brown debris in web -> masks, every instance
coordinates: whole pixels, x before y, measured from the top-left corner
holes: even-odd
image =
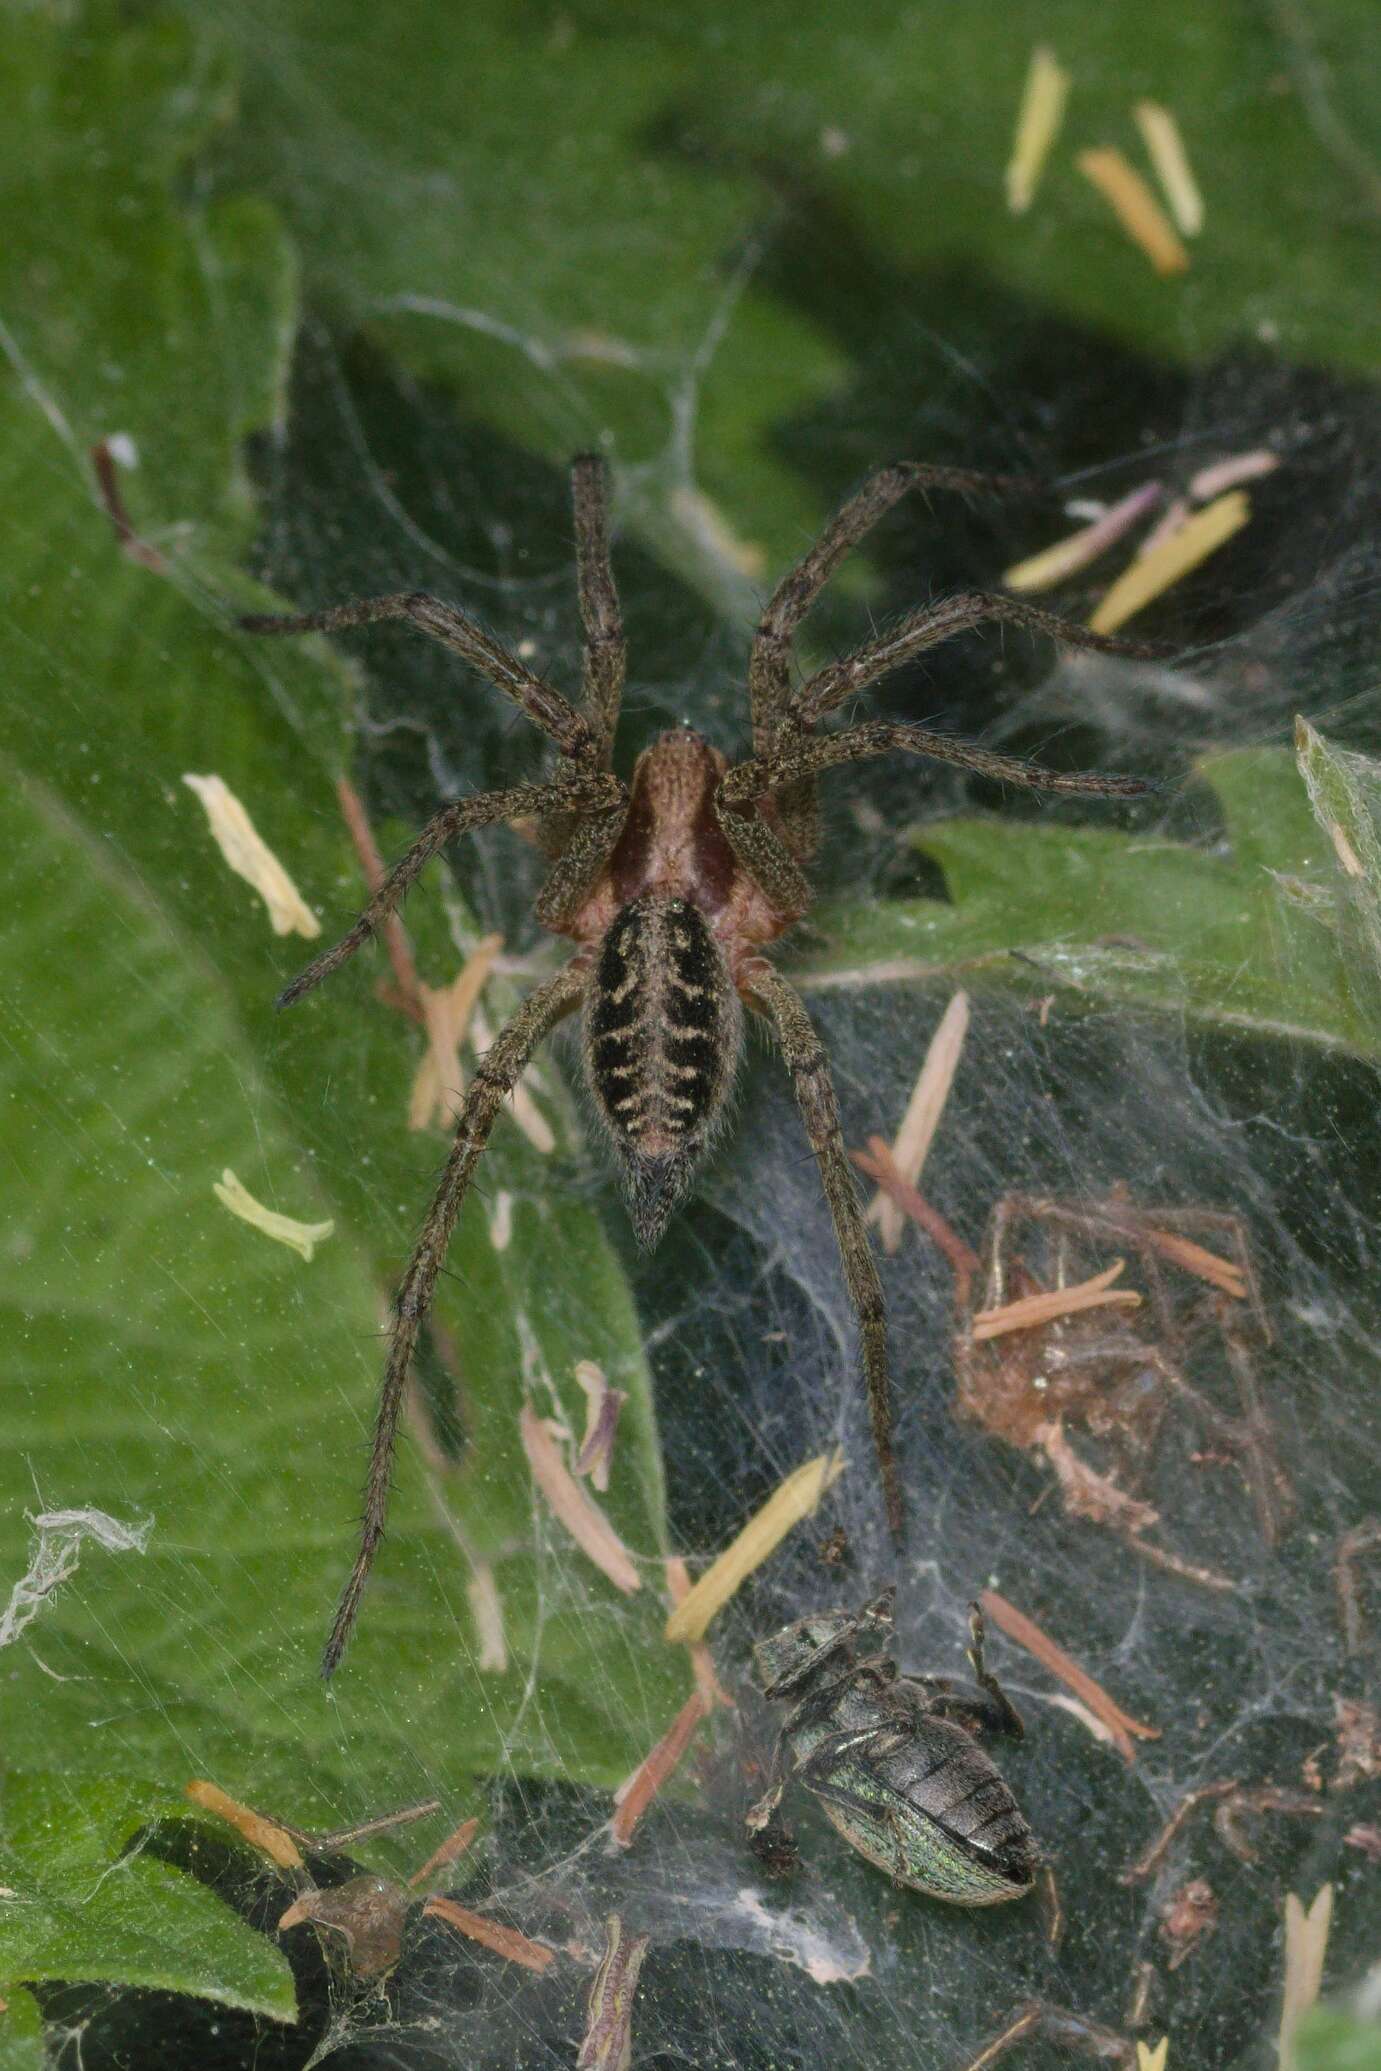
[[[1160,1932],[1171,1948],[1167,1968],[1173,1972],[1192,1954],[1199,1943],[1216,1930],[1219,1912],[1217,1899],[1207,1879],[1192,1879],[1171,1895],[1161,1910]]]
[[[626,1849],[650,1805],[679,1766],[698,1727],[710,1710],[706,1699],[697,1688],[686,1701],[669,1728],[615,1795],[615,1810],[610,1826],[612,1844]]]
[[[1107,1727],[1119,1751],[1130,1765],[1136,1759],[1133,1738],[1158,1739],[1162,1729],[1137,1721],[1124,1711],[1089,1673],[1080,1667],[1036,1622],[991,1588],[980,1593],[979,1602],[984,1614],[1013,1641],[1022,1646],[1055,1675]]]
[[[539,1974],[549,1967],[556,1953],[550,1946],[533,1940],[519,1931],[468,1909],[445,1897],[433,1896],[426,1901],[422,1909],[424,1917],[437,1917],[459,1934],[511,1962]]]

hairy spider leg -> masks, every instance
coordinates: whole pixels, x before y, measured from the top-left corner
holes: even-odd
[[[588,981],[588,968],[578,955],[529,995],[483,1056],[461,1108],[453,1144],[422,1230],[397,1291],[368,1471],[359,1551],[339,1603],[322,1661],[322,1676],[329,1678],[338,1664],[351,1635],[365,1584],[384,1531],[398,1422],[419,1329],[430,1303],[463,1200],[503,1101],[513,1089],[534,1050],[563,1018],[578,1006]]]
[[[583,631],[582,688],[584,714],[599,743],[601,767],[609,768],[626,674],[626,648],[621,612],[610,559],[608,516],[608,472],[602,458],[583,453],[571,465],[578,589]]]
[[[746,968],[741,985],[747,1004],[771,1023],[792,1084],[805,1132],[816,1161],[835,1232],[848,1293],[858,1323],[870,1420],[888,1520],[894,1537],[901,1538],[904,1519],[903,1501],[892,1441],[892,1416],[885,1308],[880,1278],[868,1238],[856,1177],[845,1151],[837,1101],[824,1049],[800,997],[774,967],[759,958]]]

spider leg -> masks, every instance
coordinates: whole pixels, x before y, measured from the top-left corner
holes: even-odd
[[[835,1228],[847,1289],[858,1321],[871,1426],[889,1525],[896,1539],[903,1533],[903,1504],[892,1444],[892,1419],[884,1301],[880,1280],[867,1235],[854,1172],[843,1146],[837,1102],[823,1047],[800,998],[774,968],[763,960],[750,963],[741,984],[746,1003],[772,1023],[786,1064]]]
[[[839,765],[893,753],[906,753],[959,764],[991,779],[1027,788],[1074,795],[1141,796],[1153,787],[1140,779],[1096,773],[1059,773],[909,723],[867,722],[769,757],[746,760],[727,771],[715,799],[720,825],[748,868],[757,874],[755,852],[763,833],[776,840],[762,821],[747,817],[745,809],[762,796]]]
[[[292,1006],[342,965],[378,931],[428,863],[450,840],[479,827],[550,811],[553,799],[599,816],[592,824],[602,832],[619,816],[627,795],[622,783],[611,774],[595,771],[574,774],[564,785],[536,784],[481,794],[446,805],[430,821],[409,850],[391,870],[351,928],[339,941],[312,961],[278,996],[279,1008]],[[583,846],[576,857],[560,857],[542,894],[545,901],[554,887],[569,894],[575,865],[590,860]],[[585,882],[583,878],[574,887],[577,892]],[[608,843],[616,838],[616,823]]]
[[[427,1217],[398,1289],[366,1483],[359,1551],[338,1606],[323,1658],[322,1674],[329,1678],[339,1662],[350,1637],[367,1577],[384,1531],[397,1427],[417,1337],[432,1296],[466,1191],[485,1148],[495,1118],[538,1044],[578,1003],[587,985],[588,971],[577,956],[528,996],[482,1058],[460,1111],[454,1141]]]
[[[987,476],[962,469],[901,462],[874,474],[857,494],[838,511],[809,553],[780,581],[760,621],[751,650],[748,671],[754,753],[763,757],[795,743],[802,730],[792,704],[790,678],[791,645],[796,630],[840,562],[902,496],[914,489],[941,488],[968,494],[1019,494],[1032,492],[1038,485],[1017,477]],[[814,854],[818,841],[818,816],[814,785],[806,781],[777,800],[788,849],[802,861]]]
[[[590,725],[559,692],[538,677],[471,618],[453,606],[424,592],[405,592],[358,600],[314,613],[286,615],[256,614],[241,616],[238,623],[245,632],[275,634],[342,631],[383,621],[406,620],[457,653],[517,705],[537,728],[555,742],[561,752],[588,767],[598,767],[595,735]]]
[[[913,489],[942,488],[966,494],[1029,494],[1037,485],[1022,478],[984,475],[966,470],[901,462],[875,473],[854,497],[842,506],[811,549],[777,586],[762,617],[750,652],[749,681],[754,750],[760,756],[775,749],[783,719],[800,717],[790,697],[790,648],[796,630],[841,561],[903,496]]]
[[[608,471],[601,457],[582,453],[571,465],[579,600],[584,633],[582,679],[584,714],[598,741],[600,767],[608,768],[620,708],[626,671],[626,649],[619,601],[610,563],[608,531]]]
[[[977,592],[948,596],[905,616],[894,628],[810,677],[791,700],[788,716],[807,728],[855,694],[925,650],[989,621],[1014,623],[1073,647],[1134,658],[1156,658],[1167,653],[1163,644],[1126,641],[1101,634],[1009,595]]]

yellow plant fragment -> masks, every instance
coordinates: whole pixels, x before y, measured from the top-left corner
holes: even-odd
[[[1202,196],[1190,166],[1184,143],[1174,116],[1163,105],[1144,99],[1136,105],[1134,114],[1150,159],[1178,229],[1186,237],[1198,236],[1203,224],[1204,208]]]
[[[1242,491],[1230,491],[1188,519],[1177,531],[1152,550],[1137,557],[1109,589],[1087,622],[1092,630],[1103,633],[1114,632],[1211,555],[1248,522],[1251,514],[1249,499]]]
[[[714,562],[727,566],[750,581],[760,581],[767,569],[767,555],[762,545],[740,539],[716,504],[700,490],[689,486],[679,486],[672,491],[669,500],[671,513],[701,550]]]
[[[817,1456],[791,1473],[669,1615],[664,1635],[672,1644],[700,1640],[715,1616],[739,1589],[746,1578],[765,1561],[795,1525],[811,1514],[847,1465],[840,1450]]]
[[[1321,1886],[1307,1912],[1295,1893],[1286,1894],[1284,1909],[1285,1941],[1285,1963],[1281,2023],[1278,2041],[1278,2061],[1281,2071],[1291,2071],[1294,2061],[1294,2040],[1300,2021],[1317,2000],[1320,1991],[1325,1953],[1331,1924],[1334,1888],[1331,1883]]]
[[[255,889],[265,902],[274,933],[282,935],[294,932],[310,939],[321,934],[320,923],[304,902],[288,874],[256,830],[244,805],[219,776],[185,774],[182,781],[200,797],[214,838],[228,866]]]
[[[194,1780],[185,1785],[185,1794],[189,1800],[220,1817],[235,1828],[247,1841],[281,1868],[304,1868],[303,1857],[290,1835],[274,1823],[233,1799],[218,1786],[208,1780]]]
[[[1137,2040],[1137,2071],[1166,2071],[1169,2039],[1166,2035],[1153,2048],[1141,2040]]]
[[[1030,207],[1049,153],[1062,125],[1071,80],[1048,46],[1037,46],[1032,53],[1020,106],[1012,150],[1005,178],[1008,209],[1018,215]]]
[[[1110,204],[1127,236],[1142,249],[1157,272],[1168,276],[1188,269],[1189,259],[1185,247],[1146,182],[1118,149],[1106,147],[1079,153],[1077,167]]]
[[[1111,1285],[1122,1273],[1126,1262],[1119,1260],[1104,1272],[1084,1282],[1027,1296],[993,1309],[978,1312],[973,1318],[972,1337],[979,1341],[1038,1326],[1084,1310],[1108,1305],[1139,1307],[1143,1298],[1132,1290],[1113,1290]]]
[[[903,1179],[912,1187],[916,1186],[945,1107],[962,1052],[969,1021],[969,996],[960,990],[951,999],[933,1035],[891,1152],[893,1161]],[[866,1220],[877,1227],[885,1252],[896,1254],[906,1221],[902,1209],[881,1189],[867,1208]]]
[[[225,1168],[221,1181],[213,1184],[214,1194],[230,1212],[276,1241],[298,1251],[306,1262],[312,1259],[316,1246],[333,1236],[335,1225],[333,1220],[315,1224],[306,1224],[269,1210],[260,1203],[245,1189],[232,1170]]]

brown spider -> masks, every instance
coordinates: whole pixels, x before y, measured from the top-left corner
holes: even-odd
[[[1116,1530],[1143,1557],[1210,1588],[1231,1588],[1228,1578],[1191,1564],[1145,1537],[1159,1513],[1138,1494],[1172,1401],[1182,1403],[1220,1451],[1210,1457],[1235,1463],[1252,1498],[1264,1542],[1274,1546],[1292,1511],[1291,1488],[1275,1457],[1271,1431],[1260,1402],[1249,1350],[1272,1341],[1243,1226],[1235,1215],[1199,1208],[1140,1207],[1117,1189],[1106,1201],[1082,1206],[1049,1198],[1008,1194],[993,1209],[985,1248],[987,1268],[976,1292],[962,1292],[963,1326],[956,1341],[957,1413],[1017,1447],[1044,1453],[1056,1473],[1066,1510]],[[1091,1260],[1120,1248],[1136,1256],[1154,1329],[1143,1333],[1123,1310],[1095,1307],[985,1340],[979,1324],[1045,1287],[1013,1245],[1014,1234],[1024,1229],[1042,1234],[1048,1282],[1058,1289],[1079,1281]],[[1238,1394],[1240,1415],[1228,1418],[1191,1385],[1184,1370],[1190,1345],[1209,1330],[1217,1333]],[[1100,1474],[1077,1453],[1064,1435],[1066,1425],[1081,1427],[1107,1446],[1113,1471]],[[1164,1269],[1169,1264],[1198,1279],[1203,1295],[1189,1303],[1173,1298]],[[1195,1241],[1205,1236],[1229,1255],[1220,1259]]]
[[[295,1003],[374,935],[430,859],[458,834],[497,822],[533,821],[552,865],[534,909],[541,924],[579,945],[567,964],[530,994],[484,1056],[466,1096],[443,1176],[398,1291],[366,1489],[360,1547],[323,1656],[326,1676],[340,1661],[383,1530],[397,1424],[413,1350],[460,1208],[496,1116],[536,1047],[566,1015],[583,1008],[585,1068],[595,1106],[621,1163],[631,1217],[641,1242],[654,1246],[722,1122],[739,1055],[743,1004],[774,1030],[829,1203],[860,1336],[872,1428],[889,1522],[900,1533],[903,1506],[891,1447],[889,1377],[882,1292],[844,1147],[825,1054],[801,1001],[762,952],[808,911],[812,897],[802,868],[817,848],[816,777],[839,764],[900,752],[953,762],[995,780],[1071,794],[1133,796],[1149,788],[1133,778],[1056,774],[907,723],[863,722],[816,740],[816,724],[887,673],[940,642],[988,621],[1005,621],[1099,652],[1139,655],[1161,651],[1096,635],[1010,596],[970,593],[939,599],[793,688],[789,662],[794,632],[839,562],[902,495],[915,488],[1013,492],[1030,484],[904,462],[872,476],[771,596],[753,642],[747,675],[754,755],[737,765],[688,728],[666,733],[641,755],[627,785],[610,768],[626,667],[623,631],[609,558],[606,469],[593,455],[572,465],[577,564],[584,642],[579,710],[456,607],[419,592],[362,600],[312,614],[242,618],[246,630],[276,633],[343,630],[386,620],[406,620],[453,650],[511,699],[560,752],[551,778],[452,802],[437,813],[340,942],[315,960],[281,995],[280,1006]]]

